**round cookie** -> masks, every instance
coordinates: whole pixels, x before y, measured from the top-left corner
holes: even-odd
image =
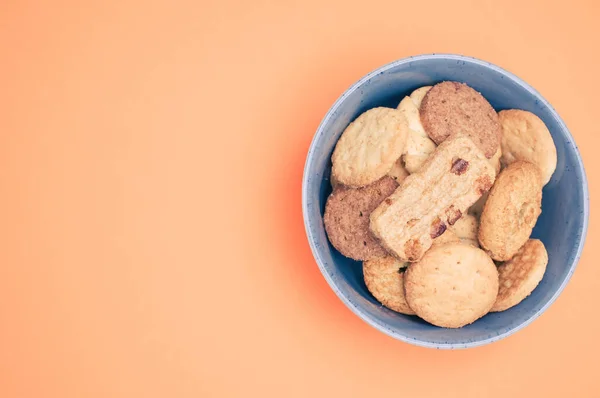
[[[545,272],[548,261],[548,254],[542,242],[536,239],[530,239],[525,244],[512,259],[498,266],[499,278],[499,289],[498,296],[494,305],[491,310],[493,312],[503,311],[518,304],[532,293],[542,279]]]
[[[475,216],[469,214],[465,214],[456,221],[450,228],[460,239],[474,240],[478,240],[477,236],[479,225],[479,223]]]
[[[373,296],[382,304],[386,307],[397,312],[409,315],[414,315],[414,311],[407,304],[404,291],[404,273],[408,264],[400,261],[391,256],[374,259],[363,262],[363,272],[365,284]]]
[[[443,245],[432,247],[419,262],[412,264],[405,273],[405,292],[407,301],[411,309],[420,317],[428,322],[441,327],[458,328],[471,323],[488,313],[496,299],[498,291],[498,273],[492,260],[480,249],[460,243],[451,243]]]
[[[509,260],[529,238],[538,218],[541,213],[542,185],[540,172],[536,165],[522,161],[516,161],[503,170],[497,178],[489,194],[481,215],[478,236],[480,244],[494,260],[503,261]]]
[[[499,120],[502,127],[502,162],[505,166],[519,160],[523,160],[535,164],[540,169],[543,185],[547,184],[556,168],[557,160],[557,154],[553,139],[548,129],[542,120],[537,116],[531,112],[515,109],[499,111]]]
[[[339,183],[351,187],[361,187],[372,183],[386,175],[402,154],[406,143],[408,128],[408,123],[404,113],[396,109],[379,107],[371,109],[363,113],[347,127],[338,141],[332,156],[332,172]]]
[[[482,95],[467,85],[459,82],[445,81],[434,86],[429,90],[423,99],[420,110],[421,121],[425,130],[431,139],[438,145],[455,132],[462,132],[468,135],[479,148],[483,151],[487,158],[491,158],[495,153],[500,145],[501,131],[497,113]]]
[[[338,184],[327,200],[325,208],[324,219],[325,228],[329,239],[332,244],[341,254],[352,259],[362,261],[378,257],[386,256],[387,252],[382,248],[369,231],[369,214],[399,186],[393,178],[386,176],[370,185],[362,188],[354,189]]]

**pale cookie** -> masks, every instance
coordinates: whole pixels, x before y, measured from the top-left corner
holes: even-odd
[[[438,147],[418,172],[407,177],[396,191],[376,208],[370,216],[370,229],[389,252],[398,258],[407,261],[418,261],[431,245],[433,240],[444,232],[449,225],[453,225],[482,194],[491,188],[495,175],[493,168],[483,154],[467,136],[457,135],[448,139]]]
[[[341,184],[351,187],[362,187],[374,182],[388,173],[394,164],[401,156],[405,148],[408,131],[408,124],[404,112],[394,109],[381,107],[368,110],[361,115],[347,127],[338,141],[332,156],[332,172]]]
[[[433,239],[432,246],[432,247],[449,243],[457,243],[461,241],[459,237],[450,229],[446,229],[444,233],[438,237]]]
[[[543,185],[548,183],[556,168],[557,160],[557,154],[553,139],[548,129],[542,120],[537,116],[531,112],[520,110],[512,109],[499,112],[499,118],[502,128],[502,162],[506,165],[510,164],[518,160],[523,160],[535,164],[540,169]]]
[[[486,202],[481,216],[478,236],[480,244],[490,255],[494,260],[503,261],[509,260],[528,239],[541,211],[542,187],[539,169],[534,164],[518,161],[511,164],[500,173],[492,189]]]
[[[427,160],[431,154],[418,155],[420,154],[404,154],[403,157],[405,168],[410,175],[416,173]]]
[[[407,304],[404,291],[404,273],[408,264],[400,261],[390,256],[371,260],[363,262],[363,272],[365,284],[373,296],[382,304],[386,307],[397,312],[409,315],[414,315],[414,311]]]
[[[530,239],[525,244],[512,259],[498,266],[499,278],[499,289],[498,296],[494,305],[491,310],[493,312],[503,311],[518,304],[532,293],[542,279],[545,272],[548,261],[548,254],[542,242],[535,239]]]
[[[419,262],[410,265],[405,274],[405,289],[406,299],[410,307],[419,317],[436,326],[452,328],[459,328],[473,322],[488,313],[495,301],[498,293],[498,274],[495,264],[482,250],[459,243],[451,243],[446,245],[436,246],[429,250]]]
[[[452,134],[458,132],[466,133],[488,158],[492,157],[500,145],[501,131],[497,113],[481,94],[465,84],[451,81],[447,81],[435,85],[427,92],[421,104],[420,113],[422,125],[429,136],[436,144],[440,144]]]
[[[410,95],[410,97],[413,102],[417,108],[420,108],[423,99],[427,93],[432,87],[433,86],[423,86],[418,89],[414,90]]]
[[[465,238],[461,238],[460,241],[463,244],[471,246],[476,248],[480,248],[480,246],[478,240],[471,239]]]
[[[501,147],[498,147],[498,148],[494,155],[489,160],[494,168],[496,172],[496,176],[501,170],[501,160],[502,152]]]
[[[395,190],[398,185],[395,180],[387,176],[366,187],[354,189],[339,185],[328,198],[325,206],[324,221],[326,231],[332,245],[344,256],[357,260],[368,260],[373,258],[387,256],[386,252],[371,234],[369,230],[369,215],[375,208]]]
[[[459,219],[455,223],[455,224],[449,228],[461,239],[474,240],[476,241],[478,239],[477,235],[478,233],[479,223],[476,217],[470,214],[465,214]]]
[[[405,167],[404,167],[402,159],[398,159],[394,164],[391,169],[388,173],[388,177],[389,176],[393,178],[400,184],[409,174]]]
[[[405,97],[399,104],[398,109],[406,114],[409,128],[407,141],[403,156],[404,161],[407,171],[412,174],[417,171],[424,162],[435,149],[436,145],[427,135],[421,123],[418,106],[416,106],[411,97]]]
[[[472,214],[479,220],[483,211],[483,209],[489,195],[489,192],[487,192],[482,195],[482,197],[469,209],[469,213]]]

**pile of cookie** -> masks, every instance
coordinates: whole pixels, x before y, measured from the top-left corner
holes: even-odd
[[[379,107],[364,112],[345,129],[333,152],[331,181],[334,188],[325,205],[324,224],[331,244],[344,256],[363,262],[363,275],[367,287],[374,297],[386,307],[403,314],[416,315],[436,326],[456,328],[469,324],[491,311],[503,311],[518,304],[531,293],[542,279],[549,258],[542,241],[529,238],[541,212],[542,188],[550,179],[556,167],[557,157],[553,140],[545,124],[533,113],[516,109],[497,112],[481,94],[464,83],[445,81],[433,86],[421,87],[402,100],[396,109]]]

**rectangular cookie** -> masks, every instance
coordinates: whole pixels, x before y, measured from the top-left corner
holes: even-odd
[[[370,229],[388,251],[401,260],[417,262],[430,247],[434,239],[444,233],[448,225],[452,225],[486,192],[492,187],[495,177],[495,171],[481,150],[465,135],[454,135],[443,141],[418,171],[406,178],[400,186],[370,214]]]

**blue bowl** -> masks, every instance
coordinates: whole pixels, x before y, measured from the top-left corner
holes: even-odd
[[[555,110],[536,90],[514,75],[490,63],[464,56],[435,54],[417,56],[399,60],[373,71],[353,85],[336,101],[319,126],[309,150],[303,177],[302,200],[304,222],[308,239],[314,256],[323,275],[338,297],[360,318],[382,332],[402,341],[421,346],[443,349],[467,348],[484,345],[504,338],[528,325],[552,304],[564,288],[573,273],[582,251],[587,230],[589,210],[587,180],[581,158],[572,136]],[[361,263],[344,257],[331,246],[324,231],[323,214],[326,200],[331,191],[330,181],[331,157],[335,144],[347,125],[364,111],[377,106],[396,107],[401,99],[415,89],[425,85],[431,85],[446,80],[465,82],[483,95],[496,110],[516,108],[533,112],[543,120],[551,132],[557,149],[558,161],[555,173],[543,190],[542,213],[531,236],[543,240],[549,255],[549,261],[544,278],[531,295],[518,305],[504,312],[488,314],[472,324],[459,329],[447,329],[433,326],[416,317],[399,314],[383,307],[369,292],[364,284]]]

